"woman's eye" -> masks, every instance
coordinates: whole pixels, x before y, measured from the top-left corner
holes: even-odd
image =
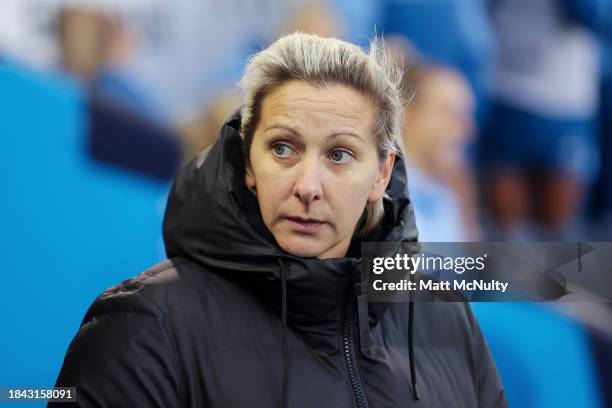
[[[276,155],[280,157],[287,157],[291,155],[292,151],[292,150],[287,144],[281,143],[275,143],[273,146],[273,150]]]
[[[345,164],[352,160],[353,156],[351,153],[345,150],[341,149],[336,149],[331,152],[329,156],[331,160],[335,163],[341,164]]]

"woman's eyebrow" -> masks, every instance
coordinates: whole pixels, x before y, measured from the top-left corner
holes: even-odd
[[[278,124],[271,124],[264,129],[264,131],[267,131],[275,129],[287,130],[296,136],[301,137],[301,135],[297,130],[292,127],[286,125]]]
[[[347,129],[343,129],[341,130],[337,130],[333,132],[332,133],[329,137],[332,138],[340,136],[349,136],[354,137],[362,140],[362,136],[358,133],[352,130]]]
[[[341,136],[347,136],[354,137],[358,139],[363,140],[362,136],[358,133],[351,129],[334,129],[327,138],[333,138]],[[264,131],[274,130],[277,129],[289,131],[293,135],[300,138],[302,137],[301,133],[296,129],[288,125],[281,124],[277,123],[273,123],[265,128]]]

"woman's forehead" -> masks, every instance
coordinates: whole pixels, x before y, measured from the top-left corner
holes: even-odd
[[[287,128],[299,133],[314,127],[341,132],[355,133],[360,136],[370,134],[376,111],[371,101],[353,88],[343,85],[314,86],[304,82],[290,82],[272,90],[264,99],[262,103],[260,129]]]

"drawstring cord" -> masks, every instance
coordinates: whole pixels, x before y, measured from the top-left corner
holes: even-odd
[[[286,269],[281,256],[279,259],[279,264],[281,275],[282,296],[281,319],[282,323],[281,328],[281,337],[283,361],[283,377],[281,397],[281,408],[288,408],[288,403],[289,367],[287,331],[287,300],[286,277]]]
[[[411,299],[409,303],[408,322],[408,349],[410,368],[411,379],[413,391],[413,395],[415,400],[420,400],[420,397],[417,385],[416,374],[416,363],[414,359],[414,346],[413,348],[414,340],[413,330],[414,320],[414,312],[415,304]]]

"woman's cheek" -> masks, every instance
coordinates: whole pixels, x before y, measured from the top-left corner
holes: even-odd
[[[331,194],[335,197],[331,201],[335,202],[336,212],[339,217],[348,218],[355,218],[355,214],[358,214],[357,219],[361,214],[366,201],[369,190],[364,187],[364,180],[356,180],[347,181],[336,183],[333,189],[330,189]],[[360,206],[362,202],[364,206]]]

